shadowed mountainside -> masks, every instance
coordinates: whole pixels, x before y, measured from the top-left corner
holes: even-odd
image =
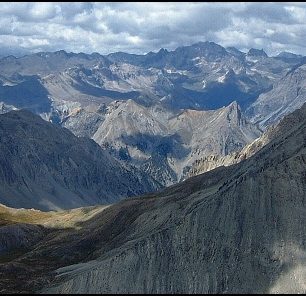
[[[47,122],[28,111],[20,110],[0,115],[0,202],[9,206],[42,209],[61,209],[100,204],[113,202],[126,197],[153,191],[160,188],[159,184],[149,177],[132,167],[122,165],[113,158],[91,139],[76,137],[68,130]]]
[[[122,201],[105,209],[86,221],[78,223],[79,229],[72,229],[45,237],[29,251],[13,258],[0,266],[3,277],[1,289],[5,291],[21,291],[20,282],[28,283],[23,291],[35,291],[64,293],[231,293],[306,292],[303,282],[306,266],[305,256],[306,246],[305,236],[306,208],[306,105],[298,113],[286,118],[272,141],[251,157],[229,167],[221,167],[168,188],[159,193]],[[11,284],[8,288],[4,284],[4,278]],[[56,274],[50,272],[58,267]],[[13,276],[21,281],[13,281]]]

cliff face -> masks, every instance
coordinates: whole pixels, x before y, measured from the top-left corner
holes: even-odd
[[[135,201],[133,207],[126,206],[122,225],[126,226],[111,242],[112,248],[104,247],[95,251],[97,259],[84,263],[58,269],[59,276],[53,287],[43,290],[48,292],[107,293],[231,293],[306,292],[302,279],[305,273],[305,250],[306,246],[304,226],[306,222],[306,123],[305,116],[279,135],[256,154],[241,163],[225,168],[220,168],[168,188],[157,196]],[[124,203],[107,209],[111,212],[123,207]],[[301,112],[306,115],[305,108]]]

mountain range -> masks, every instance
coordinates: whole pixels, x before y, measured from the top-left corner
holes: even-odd
[[[232,47],[225,48],[213,42],[206,41],[180,47],[172,51],[161,49],[157,52],[150,52],[144,55],[138,55],[119,52],[106,55],[77,53],[68,53],[62,50],[55,52],[42,52],[17,58],[10,56],[0,59],[1,74],[0,79],[0,114],[17,109],[27,109],[39,115],[46,120],[69,129],[77,136],[91,138],[120,162],[123,166],[132,165],[164,186],[170,185],[182,180],[192,173],[193,167],[204,159],[210,159],[207,169],[215,167],[227,157],[249,144],[271,125],[276,124],[287,114],[301,107],[304,102],[305,66],[305,57],[284,51],[276,56],[270,57],[262,50],[252,48],[246,53]]]
[[[124,53],[115,53],[104,56],[97,53],[90,54],[78,53],[68,53],[62,50],[57,52],[42,52],[18,58],[11,56],[0,59],[1,73],[1,93],[0,98],[5,104],[17,107],[25,107],[41,113],[46,113],[55,121],[54,115],[60,121],[69,114],[65,109],[82,108],[93,108],[115,100],[121,100],[132,99],[143,105],[150,105],[161,101],[163,106],[175,109],[199,109],[203,110],[220,108],[236,100],[243,110],[251,106],[259,95],[271,89],[276,82],[287,74],[293,67],[297,68],[304,64],[304,57],[288,53],[282,53],[274,57],[270,57],[262,50],[250,49],[248,53],[244,53],[234,48],[225,48],[212,42],[200,42],[189,46],[180,47],[173,51],[162,49],[156,53],[151,52],[145,55],[136,55]],[[34,100],[27,106],[14,97],[16,93],[23,93],[23,98]],[[29,90],[35,89],[35,98]]]
[[[15,233],[14,239],[3,236],[0,247],[3,253],[9,252],[5,246],[10,245],[12,252],[3,259],[0,268],[1,277],[0,288],[2,292],[79,293],[274,293],[305,293],[304,279],[305,269],[305,236],[306,156],[306,104],[302,108],[287,116],[275,128],[265,132],[265,138],[271,139],[251,156],[231,166],[218,168],[169,187],[163,191],[125,200],[109,207],[93,207],[64,212],[51,213],[29,210],[18,210],[2,207],[1,211],[5,217],[1,231],[5,233]]]
[[[306,250],[305,234],[306,160],[306,58],[286,51],[271,57],[262,49],[252,48],[246,52],[207,41],[179,47],[171,51],[165,49],[141,55],[118,52],[103,55],[96,53],[41,52],[17,58],[11,55],[0,59],[0,293],[264,293],[306,293],[304,282]]]

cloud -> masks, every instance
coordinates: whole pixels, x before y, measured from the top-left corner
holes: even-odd
[[[53,51],[62,49],[75,52],[98,52],[105,54],[116,51],[123,51],[135,53],[145,53],[151,51],[157,51],[162,47],[172,51],[177,47],[207,40],[216,42],[224,46],[234,46],[241,50],[253,47],[264,48],[268,54],[273,55],[283,50],[289,50],[306,55],[305,29],[306,25],[306,4],[296,3],[208,3],[177,2],[159,3],[124,2],[118,3],[84,3],[80,2],[64,3],[39,2],[35,3],[1,3],[0,8],[0,46],[9,52],[22,52]]]

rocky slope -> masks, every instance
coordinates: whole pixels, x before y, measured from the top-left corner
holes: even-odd
[[[288,129],[292,128],[292,126],[297,125],[303,121],[304,113],[304,108],[298,109],[293,113],[291,113],[284,118],[279,124],[275,124],[271,126],[259,137],[239,151],[231,153],[225,156],[214,155],[206,156],[195,161],[194,162],[186,174],[186,178],[187,178],[209,171],[220,166],[227,166],[238,163],[250,157],[262,149],[266,145],[278,137],[282,136],[283,133]]]
[[[140,105],[131,100],[109,105],[106,114],[105,119],[93,136],[94,140],[104,148],[109,150],[118,159],[134,164],[165,185],[173,184],[184,177],[186,169],[196,160],[208,155],[224,156],[241,149],[260,135],[261,131],[255,126],[248,123],[241,112],[240,108],[236,102],[217,110],[206,111],[194,110],[183,110],[172,112],[160,106],[146,107]]]
[[[28,111],[20,110],[7,113],[0,116],[0,202],[9,206],[42,209],[61,209],[112,202],[128,196],[136,195],[157,189],[161,186],[149,177],[132,167],[122,165],[99,147],[94,141],[86,138],[78,138],[69,131],[45,121]]]
[[[57,282],[49,291],[57,292],[100,293],[120,292],[135,293],[266,293],[298,292],[306,293],[302,280],[305,270],[305,246],[304,236],[306,183],[305,179],[306,167],[306,108],[303,108],[304,118],[289,127],[280,135],[251,158],[234,166],[213,171],[189,180],[162,193],[158,198],[140,201],[138,208],[142,209],[135,219],[129,223],[128,231],[124,231],[116,239],[116,246],[110,250],[101,250],[96,253],[99,259],[60,269]],[[149,209],[144,209],[146,203],[151,203]]]
[[[32,248],[8,259],[0,265],[1,281],[1,291],[5,292],[82,293],[301,293],[306,292],[303,280],[305,272],[305,243],[306,150],[306,105],[286,119],[274,132],[273,140],[248,159],[229,167],[221,167],[168,188],[159,193],[126,200],[111,206],[87,220],[78,224],[79,229],[68,229],[46,235]]]
[[[306,65],[304,60],[300,65],[287,72],[285,76],[273,85],[273,88],[269,91],[260,95],[256,101],[246,110],[247,114],[251,121],[259,123],[261,127],[265,128],[274,123],[276,123],[286,115],[301,107],[305,103],[306,95],[305,91],[306,83]]]

